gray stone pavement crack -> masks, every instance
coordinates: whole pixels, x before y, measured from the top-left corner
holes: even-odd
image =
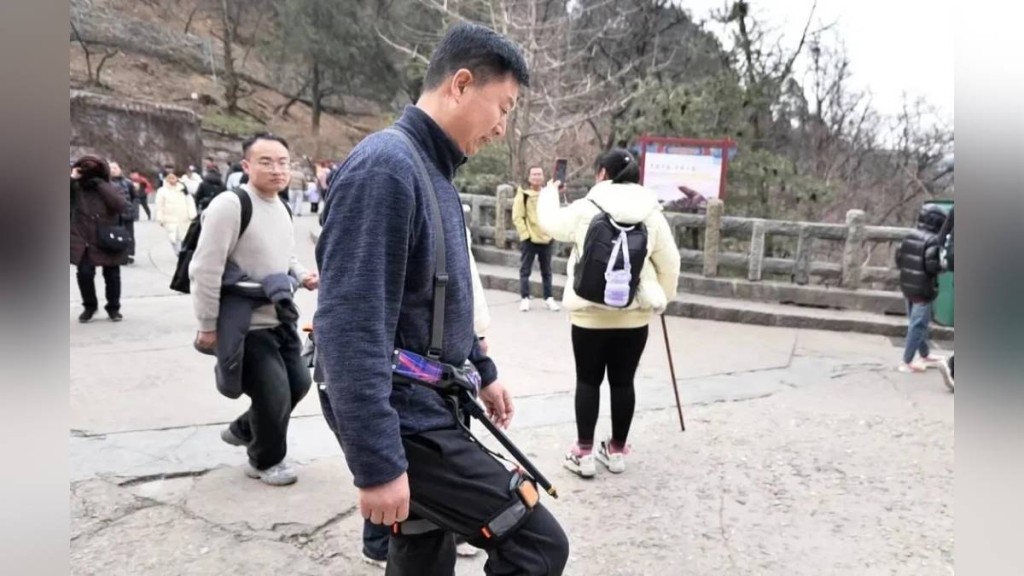
[[[73,543],[81,539],[88,539],[95,536],[121,521],[137,513],[147,509],[163,505],[162,503],[154,500],[133,496],[133,502],[138,504],[130,506],[121,513],[111,517],[104,517],[98,514],[85,498],[79,498],[82,503],[86,518],[97,521],[100,524],[97,527],[74,536],[69,541]],[[78,497],[76,490],[76,484],[71,486],[72,497]]]
[[[353,506],[333,516],[323,523],[309,530],[292,533],[283,537],[281,541],[292,544],[300,548],[304,548],[313,540],[319,536],[325,531],[352,516],[358,511],[358,506]],[[307,526],[302,524],[288,522],[286,523],[276,523],[271,526],[271,531],[277,531],[278,529],[288,525],[292,525]]]
[[[154,474],[134,477],[118,482],[116,486],[123,487],[130,487],[152,482],[157,481],[167,480],[190,477],[194,478],[201,477],[208,473],[215,468],[210,469],[192,470],[188,471]]]

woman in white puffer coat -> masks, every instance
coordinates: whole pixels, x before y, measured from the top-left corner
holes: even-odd
[[[190,224],[197,214],[195,202],[184,185],[175,174],[171,173],[165,177],[163,184],[156,193],[156,218],[167,234],[176,255],[180,251],[181,245]]]
[[[565,207],[559,207],[558,183],[552,182],[540,192],[538,203],[538,222],[553,238],[573,245],[567,267],[568,281],[564,291],[563,304],[570,313],[577,382],[575,395],[577,440],[564,459],[565,467],[583,477],[592,477],[596,474],[595,458],[614,473],[623,473],[628,449],[626,442],[635,407],[634,377],[648,337],[648,326],[653,314],[661,314],[676,294],[680,270],[680,254],[655,192],[639,185],[639,167],[630,152],[615,148],[597,159],[597,183],[585,197]],[[643,223],[647,234],[646,256],[642,264],[635,296],[628,306],[617,308],[589,301],[576,294],[573,288],[575,269],[583,254],[585,237],[593,220],[604,210],[616,224],[624,226]],[[599,412],[600,386],[607,372],[609,382],[612,419],[612,435],[594,448],[594,435]]]

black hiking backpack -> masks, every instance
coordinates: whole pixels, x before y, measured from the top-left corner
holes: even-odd
[[[595,202],[590,200],[600,211],[592,220],[587,231],[580,254],[575,265],[573,290],[578,296],[588,301],[616,308],[626,308],[634,301],[639,284],[641,270],[646,260],[648,237],[645,225],[641,222],[633,224],[624,224],[617,222]]]
[[[196,249],[202,229],[201,216],[197,216],[190,224],[182,243],[175,270],[170,285],[170,289],[186,294],[190,293],[189,267]],[[252,199],[244,190],[236,188],[222,193],[233,193],[238,196],[241,207],[241,219],[239,233],[239,238],[245,232],[251,220],[253,208]],[[291,218],[292,214],[289,204],[283,203]]]

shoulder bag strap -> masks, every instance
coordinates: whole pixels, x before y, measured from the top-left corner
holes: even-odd
[[[444,232],[442,218],[434,187],[431,179],[419,150],[405,132],[396,128],[391,128],[386,131],[395,133],[400,137],[412,153],[420,179],[428,189],[428,199],[434,219],[435,238],[433,307],[431,337],[427,356],[436,360],[441,356],[443,344],[444,318],[448,276],[446,269],[446,256]]]

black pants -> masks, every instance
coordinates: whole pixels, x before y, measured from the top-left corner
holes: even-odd
[[[545,244],[537,244],[528,240],[520,243],[521,258],[520,277],[520,291],[522,299],[530,296],[530,284],[529,280],[532,270],[535,256],[539,261],[543,287],[543,295],[545,299],[552,297],[552,271],[551,267],[552,257],[552,248],[551,243]]]
[[[607,371],[610,390],[612,421],[612,440],[621,444],[625,444],[634,414],[635,404],[634,377],[648,338],[648,327],[625,329],[589,329],[573,325],[571,334],[576,367],[577,383],[575,397],[575,405],[578,439],[581,444],[592,444],[600,407],[600,386]]]
[[[87,250],[77,267],[76,277],[82,300],[82,304],[85,309],[94,310],[98,309],[98,300],[95,283],[96,266],[91,260]],[[103,266],[103,278],[104,276],[106,304],[105,309],[109,312],[115,312],[120,310],[121,283],[120,272],[120,266]]]
[[[287,431],[291,412],[308,391],[311,382],[308,368],[301,357],[301,343],[294,327],[282,324],[274,328],[250,331],[245,340],[242,377],[244,393],[250,397],[252,406],[229,425],[233,434],[249,443],[248,454],[251,465],[260,471],[280,463],[285,458],[287,450]]]
[[[121,223],[125,228],[129,234],[132,240],[128,253],[129,255],[134,257],[135,253],[135,244],[136,246],[134,226],[135,220],[130,218],[122,218]]]
[[[148,204],[148,194],[144,194],[140,200],[140,206],[145,213],[146,213],[147,219],[151,221],[152,217],[150,208]]]
[[[362,533],[363,553],[374,560],[388,560],[390,551],[391,533],[390,527],[371,523],[368,519],[364,521]],[[335,437],[341,442],[332,406],[325,390],[318,386],[317,390],[325,420]],[[457,545],[468,540],[464,536],[455,534],[453,538],[453,545]],[[437,535],[441,535],[440,531]]]
[[[412,510],[425,509],[432,511],[435,521],[450,531],[437,530],[418,535],[391,535],[386,576],[453,576],[456,559],[454,530],[465,536],[467,541],[487,551],[488,559],[484,567],[485,575],[562,575],[569,551],[568,540],[560,525],[543,505],[538,503],[519,527],[498,543],[486,540],[480,535],[479,528],[507,506],[512,497],[509,486],[512,475],[499,461],[489,454],[462,429],[454,428],[403,436],[403,444],[407,458]]]

